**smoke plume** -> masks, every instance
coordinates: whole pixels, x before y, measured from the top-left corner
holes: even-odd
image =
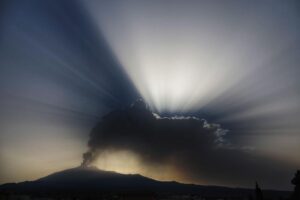
[[[101,152],[108,150],[117,151],[128,150],[138,155],[140,162],[146,167],[152,165],[172,165],[191,182],[228,185],[247,185],[252,184],[255,179],[261,180],[261,179],[280,184],[282,181],[282,169],[279,164],[256,155],[253,152],[245,151],[245,148],[233,146],[227,138],[228,130],[222,129],[219,124],[213,124],[209,123],[205,120],[194,117],[160,117],[159,115],[152,113],[142,101],[138,101],[126,109],[120,110],[116,110],[104,116],[100,122],[93,128],[90,134],[90,139],[88,143],[89,149],[83,156],[82,166],[87,166],[93,163]]]

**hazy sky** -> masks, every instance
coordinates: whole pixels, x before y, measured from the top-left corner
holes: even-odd
[[[300,5],[295,1],[245,1],[241,0],[229,1],[125,0],[114,1],[79,0],[75,1],[59,0],[2,0],[0,4],[0,131],[0,183],[15,181],[31,180],[58,170],[79,165],[82,160],[82,154],[88,149],[87,144],[90,130],[100,121],[102,116],[111,111],[124,108],[140,97],[148,104],[152,112],[171,117],[175,115],[195,116],[221,126],[226,132],[224,137],[239,154],[246,158],[256,158],[258,163],[252,171],[263,171],[270,168],[268,176],[256,178],[267,188],[291,189],[290,181],[296,169],[300,168],[300,79],[300,55]],[[238,181],[243,179],[243,173],[238,174],[235,181],[231,181],[224,175],[222,181],[186,166],[177,166],[176,162],[168,162],[164,165],[152,165],[143,159],[143,152],[136,148],[134,143],[128,150],[116,151],[106,150],[95,163],[99,168],[129,173],[139,173],[156,178],[166,180],[172,179],[203,184],[218,184],[253,187],[253,182]],[[169,140],[175,144],[179,136]],[[220,171],[227,169],[220,164]],[[197,147],[194,151],[204,150]],[[114,143],[108,144],[115,147]]]

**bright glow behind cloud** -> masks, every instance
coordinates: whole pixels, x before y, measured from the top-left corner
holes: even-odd
[[[269,9],[266,4],[239,3],[214,3],[207,1],[189,3],[185,1],[115,1],[111,3],[95,1],[86,1],[87,5],[112,49],[139,92],[152,108],[161,112],[163,111],[178,112],[198,109],[232,89],[246,80],[257,80],[257,74],[265,73],[274,58],[289,46],[296,36],[296,32],[288,32],[284,28],[292,23],[289,18],[293,14],[282,13],[282,5],[274,3]],[[265,74],[263,82],[278,82],[272,74]],[[256,90],[248,96],[257,95]],[[244,87],[237,93],[244,93]]]

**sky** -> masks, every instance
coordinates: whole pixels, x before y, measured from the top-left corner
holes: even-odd
[[[74,1],[60,0],[1,0],[0,5],[0,132],[0,183],[32,180],[56,171],[78,166],[82,163],[82,154],[93,156],[90,164],[102,169],[128,173],[137,173],[161,180],[174,180],[190,183],[247,187],[253,187],[255,180],[259,181],[263,188],[292,189],[290,181],[296,170],[300,168],[300,94],[299,67],[300,55],[300,4],[296,1],[257,1],[231,0],[227,1],[131,0],[78,0]],[[129,116],[134,121],[126,122],[121,116]],[[121,130],[114,129],[125,124],[130,124]],[[140,98],[147,106],[140,104]]]

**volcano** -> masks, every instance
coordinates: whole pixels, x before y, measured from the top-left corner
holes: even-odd
[[[148,178],[138,174],[122,174],[111,171],[100,170],[94,167],[78,167],[60,171],[34,181],[29,181],[18,183],[10,183],[0,186],[0,191],[13,191],[23,193],[32,193],[41,192],[45,193],[66,192],[78,193],[95,192],[144,192],[154,192],[158,191],[165,192],[177,191],[188,192],[195,191],[202,192],[203,186],[187,184],[183,184],[175,182],[163,182]]]
[[[17,183],[11,183],[0,185],[0,194],[14,194],[47,196],[60,195],[66,196],[87,195],[91,195],[94,197],[105,194],[173,194],[192,194],[202,196],[237,197],[246,197],[255,193],[252,189],[223,187],[215,186],[204,186],[192,184],[185,184],[172,181],[159,181],[142,176],[138,174],[122,174],[110,171],[106,171],[100,170],[94,167],[78,167],[60,171],[36,180]],[[263,191],[271,196],[288,196],[291,192],[279,191],[270,191]]]

